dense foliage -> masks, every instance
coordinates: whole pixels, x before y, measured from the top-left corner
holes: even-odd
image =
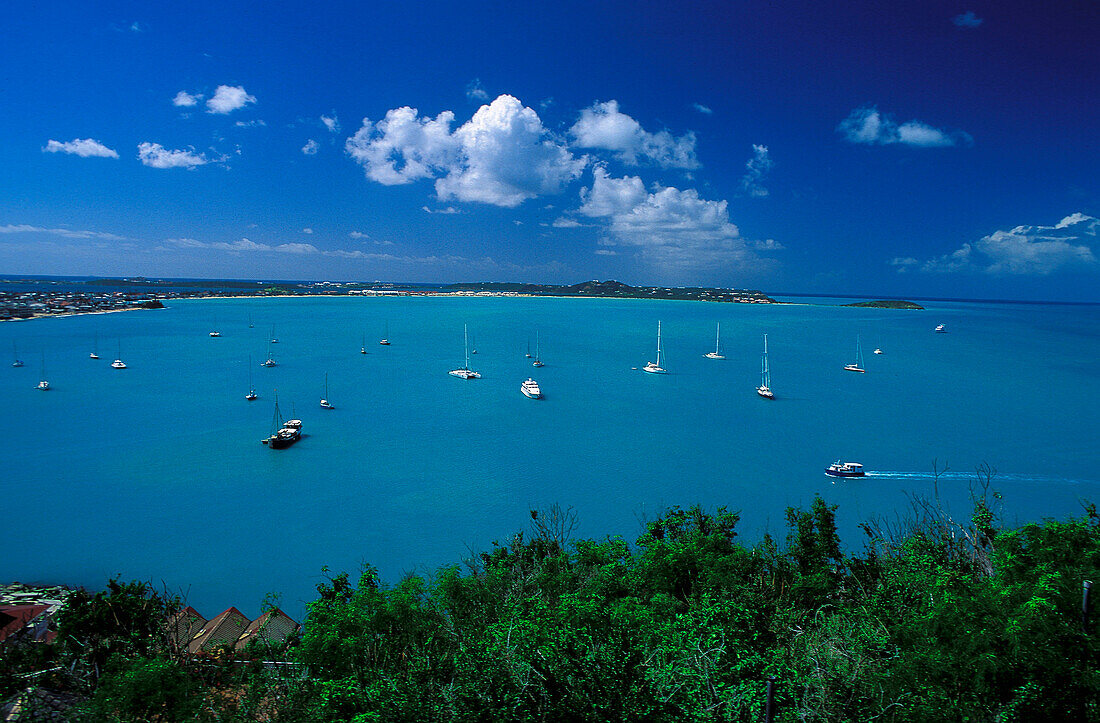
[[[301,637],[286,655],[300,666],[277,672],[212,657],[201,662],[172,655],[141,613],[169,604],[147,588],[113,585],[108,594],[87,597],[61,621],[62,634],[84,642],[78,647],[55,646],[55,655],[103,669],[81,714],[85,720],[442,721],[446,720],[751,721],[764,719],[766,680],[775,675],[777,720],[1004,721],[1100,720],[1100,676],[1095,667],[1096,635],[1082,632],[1081,584],[1100,572],[1100,514],[1090,505],[1079,518],[1000,529],[992,506],[978,498],[971,519],[958,523],[934,503],[917,504],[915,516],[899,530],[868,523],[865,549],[841,546],[834,509],[818,497],[808,509],[788,509],[786,541],[738,542],[736,512],[673,507],[649,522],[634,545],[620,539],[572,539],[573,513],[556,508],[532,515],[532,527],[472,560],[388,585],[369,567],[354,581],[345,573],[331,575],[319,586]]]

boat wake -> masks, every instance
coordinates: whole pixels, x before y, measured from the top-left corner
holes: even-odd
[[[996,487],[997,483],[1025,483],[1066,484],[1070,485],[1095,483],[1097,481],[1035,475],[1031,474],[1011,474],[997,473],[993,478],[992,486]],[[865,478],[933,481],[937,478],[931,473],[880,470],[878,471],[866,471]],[[951,471],[939,475],[939,481],[955,482],[964,481],[968,482],[977,479],[975,473],[966,473]]]

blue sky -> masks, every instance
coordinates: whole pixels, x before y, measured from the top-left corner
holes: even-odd
[[[1095,1],[1048,3],[723,2],[719,3],[283,3],[22,3],[0,10],[0,170],[0,273],[429,281],[498,280],[560,283],[613,278],[636,284],[707,284],[790,292],[1100,301],[1100,52],[1100,12]]]

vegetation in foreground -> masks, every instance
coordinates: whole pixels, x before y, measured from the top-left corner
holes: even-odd
[[[75,595],[61,620],[57,644],[0,650],[0,697],[7,698],[29,684],[87,695],[72,719],[87,721],[667,721],[763,721],[767,679],[776,676],[776,721],[1079,721],[1100,719],[1100,682],[1095,635],[1082,632],[1082,581],[1096,578],[1100,569],[1100,513],[1090,504],[1078,518],[1002,529],[989,497],[981,494],[968,521],[955,521],[935,501],[915,503],[913,517],[901,527],[867,523],[864,550],[848,553],[836,533],[835,509],[817,497],[808,509],[788,509],[785,545],[767,536],[754,546],[738,542],[734,511],[671,508],[649,523],[633,545],[621,539],[571,539],[575,516],[558,508],[532,514],[532,528],[462,564],[388,585],[369,567],[354,581],[345,573],[329,576],[310,607],[304,633],[286,653],[253,649],[235,661],[229,653],[185,658],[165,634],[163,616],[178,604],[141,583],[111,583],[103,593]],[[278,656],[294,665],[263,666]]]

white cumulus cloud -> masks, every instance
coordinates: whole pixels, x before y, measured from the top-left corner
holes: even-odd
[[[312,139],[308,139],[306,143],[301,149],[301,152],[306,155],[314,155],[318,152],[319,146],[318,142]]]
[[[256,103],[256,98],[248,94],[242,86],[235,86],[219,85],[216,90],[214,96],[207,100],[206,105],[209,113],[218,114],[226,114],[244,107],[246,104]]]
[[[700,113],[705,115],[709,115],[713,114],[713,110],[709,107],[699,103],[693,103],[693,108]]]
[[[192,169],[210,162],[203,154],[195,153],[193,149],[187,150],[168,150],[158,143],[142,142],[138,147],[138,159],[146,166],[162,169],[175,168],[183,168]]]
[[[727,202],[701,199],[695,189],[682,190],[672,187],[658,187],[649,192],[638,177],[611,178],[604,167],[595,166],[592,186],[581,190],[582,205],[577,212],[590,217],[604,220],[607,224],[607,236],[601,243],[605,246],[633,247],[641,253],[643,259],[661,267],[705,267],[719,264],[746,267],[767,263],[755,255],[729,218]]]
[[[365,118],[362,127],[345,143],[347,153],[363,167],[368,178],[384,185],[409,184],[419,179],[434,178],[437,198],[512,207],[540,195],[559,192],[564,185],[578,177],[584,168],[585,160],[574,158],[567,148],[546,130],[536,112],[510,95],[501,95],[490,104],[482,106],[469,121],[451,131],[455,117],[452,111],[444,111],[435,118],[419,117],[416,109],[409,107],[392,109],[376,124]]]
[[[747,173],[743,177],[741,183],[742,189],[749,195],[756,198],[761,198],[769,195],[769,190],[762,185],[763,178],[774,164],[769,155],[769,150],[767,146],[753,144],[753,157],[748,160],[746,164]]]
[[[693,169],[699,167],[695,154],[695,136],[690,131],[677,138],[665,130],[650,134],[632,117],[621,112],[617,101],[611,100],[582,110],[579,118],[569,131],[576,147],[599,149],[613,152],[619,160],[631,165],[650,163],[667,168]]]
[[[43,149],[44,152],[73,154],[82,157],[100,157],[119,158],[117,152],[96,140],[90,139],[76,139],[66,142],[61,142],[51,139]]]
[[[1021,225],[1007,231],[999,230],[973,243],[964,243],[959,249],[926,262],[922,267],[924,271],[942,272],[975,271],[996,275],[1047,275],[1066,267],[1094,266],[1097,260],[1092,248],[1100,229],[1100,220],[1082,213],[1074,213],[1052,226],[1034,225]],[[912,265],[909,259],[896,259],[892,262],[901,270]]]
[[[180,107],[192,107],[198,104],[204,96],[201,94],[192,94],[181,90],[176,95],[172,101],[175,106]]]
[[[881,113],[875,106],[865,106],[856,109],[844,120],[839,124],[837,130],[851,143],[870,145],[882,145],[899,144],[920,147],[945,147],[972,144],[972,138],[963,131],[946,131],[935,128],[920,121],[914,120],[899,124],[889,116]]]

